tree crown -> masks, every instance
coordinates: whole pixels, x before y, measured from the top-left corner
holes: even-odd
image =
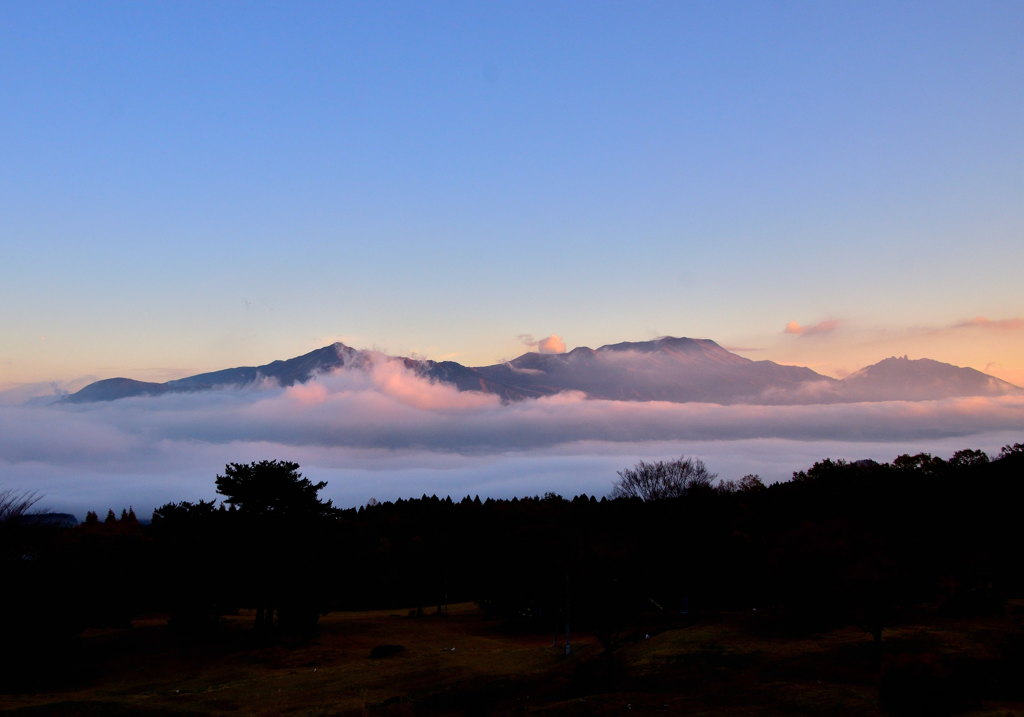
[[[332,501],[321,501],[317,493],[328,484],[324,481],[314,483],[302,476],[297,463],[287,461],[265,460],[248,464],[232,463],[226,465],[224,474],[216,477],[216,489],[219,494],[226,496],[224,503],[236,506],[244,513],[263,515],[291,516],[298,515],[325,515],[333,511]]]
[[[634,468],[618,471],[619,479],[615,484],[611,494],[611,498],[639,498],[646,501],[683,496],[702,489],[708,489],[717,475],[709,472],[701,459],[682,456],[675,460],[650,463],[641,461]]]

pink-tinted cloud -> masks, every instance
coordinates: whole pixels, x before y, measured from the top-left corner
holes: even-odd
[[[836,319],[830,319],[808,326],[804,326],[795,321],[791,321],[787,323],[784,329],[784,333],[798,335],[809,336],[827,334],[833,332],[840,327],[841,321]]]
[[[951,328],[958,329],[987,329],[1003,331],[1011,331],[1024,330],[1024,318],[1011,318],[992,320],[981,316],[980,316],[954,324]]]
[[[327,400],[328,392],[325,386],[318,382],[311,382],[303,384],[296,384],[286,389],[285,394],[300,405],[311,405],[323,403]]]
[[[517,337],[526,345],[535,348],[541,353],[551,354],[558,353],[564,353],[567,349],[564,341],[560,336],[553,334],[539,340],[535,339],[532,334],[522,334]]]
[[[370,373],[373,388],[385,395],[404,404],[418,409],[442,413],[459,412],[500,405],[500,399],[496,396],[479,392],[463,392],[448,384],[428,381],[407,369],[403,364],[380,355],[373,361]]]
[[[557,353],[564,353],[566,350],[566,346],[564,340],[560,337],[554,334],[540,340],[538,344],[538,349],[540,353],[546,353],[550,354]]]

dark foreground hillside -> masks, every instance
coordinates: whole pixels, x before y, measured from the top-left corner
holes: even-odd
[[[301,643],[254,644],[247,614],[229,617],[216,633],[190,640],[167,630],[165,616],[143,617],[122,628],[89,629],[79,638],[77,672],[60,687],[0,695],[0,709],[12,715],[137,715],[144,717],[197,714],[296,715],[584,715],[623,714],[752,715],[848,715],[925,714],[1024,715],[1022,603],[1015,601],[1004,614],[969,618],[943,616],[927,607],[910,614],[887,635],[880,651],[864,631],[850,626],[801,636],[783,636],[761,624],[755,613],[710,613],[688,623],[634,636],[609,653],[591,633],[572,634],[573,654],[566,657],[560,637],[553,647],[551,635],[510,631],[504,622],[484,619],[473,604],[451,605],[446,616],[415,617],[388,611],[333,613],[323,619],[318,637]]]
[[[541,497],[504,501],[426,497],[339,511],[316,496],[323,485],[304,479],[290,463],[230,464],[216,482],[224,503],[184,502],[162,506],[144,526],[128,511],[74,526],[42,521],[0,521],[0,556],[5,577],[0,706],[27,714],[611,714],[625,710],[693,714],[1024,714],[1024,538],[1018,518],[1024,495],[1024,447],[1017,443],[994,460],[977,451],[960,451],[948,461],[924,454],[900,457],[891,463],[822,461],[785,483],[766,487],[751,476],[735,484],[692,483],[659,500]],[[567,625],[573,654],[564,654]]]

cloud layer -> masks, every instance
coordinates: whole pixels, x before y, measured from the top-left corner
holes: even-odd
[[[764,406],[591,400],[576,392],[504,405],[492,396],[428,382],[394,361],[377,361],[369,371],[343,370],[302,385],[133,398],[104,403],[52,407],[0,406],[0,486],[39,490],[51,507],[79,511],[132,504],[147,510],[166,501],[212,497],[213,476],[228,462],[277,458],[299,461],[307,475],[330,482],[329,491],[342,505],[425,493],[511,496],[546,492],[606,494],[617,470],[640,459],[685,453],[700,455],[725,478],[755,472],[777,480],[825,455],[890,459],[898,453],[940,446],[995,449],[1024,435],[1024,397],[949,399],[944,401],[795,406]]]

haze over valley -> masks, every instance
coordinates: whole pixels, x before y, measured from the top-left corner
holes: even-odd
[[[481,367],[387,355],[335,343],[301,356],[252,367],[230,368],[158,383],[116,378],[98,380],[76,391],[40,396],[0,406],[0,449],[10,486],[43,493],[50,508],[76,513],[116,499],[143,510],[186,495],[207,495],[211,470],[239,458],[296,460],[310,474],[329,483],[326,493],[342,506],[425,494],[507,497],[548,493],[606,495],[616,471],[641,459],[698,454],[724,479],[757,472],[767,481],[783,480],[821,457],[890,460],[899,453],[925,451],[946,455],[969,446],[994,453],[1017,439],[1024,424],[1024,391],[981,372],[928,359],[888,358],[839,380],[806,368],[746,359],[710,340],[664,337],[653,341],[620,343],[562,351],[529,352],[506,362]]]

